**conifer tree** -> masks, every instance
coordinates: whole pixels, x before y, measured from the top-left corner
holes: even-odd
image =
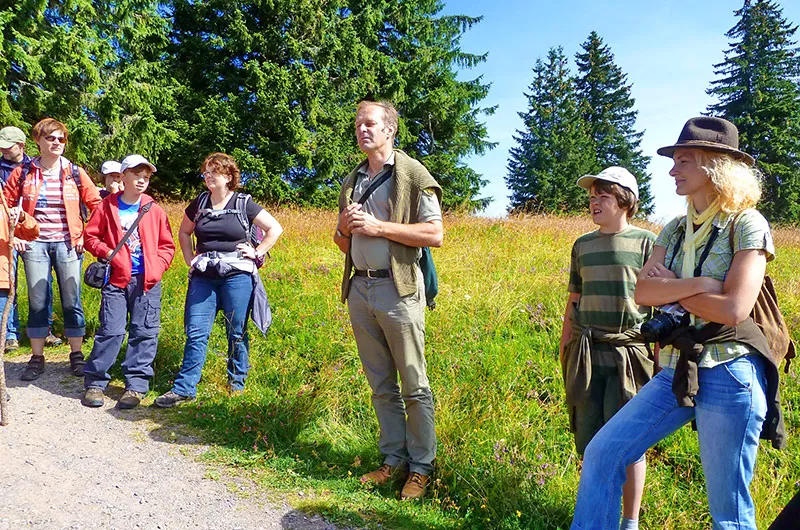
[[[644,215],[652,213],[653,206],[649,183],[650,177],[647,168],[650,158],[642,154],[640,145],[643,132],[635,131],[635,123],[638,111],[634,110],[635,101],[631,95],[631,86],[627,81],[627,76],[614,61],[614,55],[594,30],[582,45],[582,51],[576,54],[577,73],[575,82],[582,115],[594,148],[595,160],[591,173],[595,173],[609,166],[621,166],[631,171],[638,180],[640,200],[639,211]]]
[[[590,171],[594,166],[594,154],[586,124],[581,116],[573,80],[568,69],[567,60],[562,47],[549,49],[546,61],[538,58],[533,69],[534,78],[526,95],[528,102],[528,111],[519,113],[525,126],[514,137],[518,145],[511,149],[505,180],[512,193],[510,197],[510,207],[512,211],[550,212],[581,212],[587,210],[586,191],[575,185],[576,179]]]
[[[720,78],[712,81],[707,93],[717,97],[718,102],[707,107],[709,114],[726,118],[736,124],[740,133],[740,148],[756,158],[758,167],[764,174],[764,192],[760,208],[772,222],[800,223],[800,90],[797,83],[800,61],[793,37],[797,29],[784,18],[778,4],[769,0],[745,0],[743,7],[735,12],[738,19],[736,25],[725,34],[731,41],[723,62],[715,65],[715,72]]]

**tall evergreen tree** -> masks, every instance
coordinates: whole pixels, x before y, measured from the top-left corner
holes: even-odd
[[[0,47],[0,123],[17,125],[27,130],[39,119],[48,116],[64,121],[71,132],[67,155],[77,162],[90,168],[103,160],[133,152],[140,152],[157,160],[157,155],[175,138],[169,114],[174,89],[164,67],[163,56],[170,27],[158,11],[158,3],[150,0],[71,0],[64,2],[33,1],[14,3],[0,8],[0,31],[3,37]]]
[[[398,144],[420,158],[444,185],[445,207],[481,208],[487,201],[478,195],[485,181],[463,163],[464,156],[491,148],[479,116],[493,111],[478,107],[489,88],[479,80],[457,81],[454,68],[473,66],[485,58],[460,51],[459,37],[479,19],[457,16],[439,16],[443,4],[438,0],[359,1],[277,0],[268,3],[252,0],[174,0],[173,69],[185,90],[180,97],[180,113],[186,121],[185,141],[176,147],[170,168],[174,174],[193,175],[202,156],[213,149],[234,152],[242,165],[250,191],[274,201],[296,200],[311,205],[334,205],[341,180],[361,158],[354,139],[353,124],[355,105],[364,98],[393,100],[401,114]]]
[[[800,90],[796,79],[800,72],[800,61],[793,37],[797,29],[782,16],[782,11],[775,2],[768,0],[745,0],[743,7],[735,12],[739,20],[725,35],[732,41],[725,53],[725,61],[715,65],[715,72],[720,78],[712,81],[707,93],[717,97],[718,103],[708,106],[709,114],[725,117],[737,125],[740,133],[740,148],[754,156],[765,178],[761,209],[772,222],[800,223]]]
[[[627,81],[627,76],[614,61],[614,55],[594,30],[582,45],[582,51],[576,54],[577,73],[576,78],[576,88],[581,107],[581,113],[592,141],[595,154],[595,162],[591,173],[599,171],[609,166],[623,166],[635,175],[639,184],[640,212],[645,215],[652,213],[653,207],[649,184],[650,178],[647,168],[650,158],[642,154],[640,145],[643,132],[635,131],[635,123],[638,111],[634,110],[635,101],[631,95],[631,86]]]
[[[512,211],[554,212],[577,212],[586,210],[587,204],[585,191],[575,185],[576,178],[591,171],[595,163],[591,139],[587,133],[587,126],[580,112],[574,82],[568,69],[567,60],[562,48],[550,48],[546,61],[537,60],[533,69],[534,78],[526,95],[529,110],[518,115],[523,119],[524,126],[514,137],[518,145],[511,149],[506,182],[512,193],[510,197],[510,207]]]

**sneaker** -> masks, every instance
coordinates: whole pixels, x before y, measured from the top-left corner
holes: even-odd
[[[84,395],[81,400],[81,404],[87,407],[93,407],[91,408],[101,407],[104,403],[104,393],[102,389],[97,387],[90,387],[85,390]]]
[[[422,498],[425,493],[426,487],[429,481],[430,477],[413,471],[409,476],[401,492],[401,500],[413,500]]]
[[[29,361],[20,378],[22,381],[32,381],[39,378],[45,370],[45,363],[44,356],[31,356]]]
[[[383,464],[380,468],[364,475],[359,479],[362,484],[372,484],[377,486],[381,486],[386,483],[395,478],[405,474],[405,468],[399,467],[394,467],[388,464]]]
[[[16,339],[9,339],[6,341],[5,352],[9,352],[14,351],[19,349],[19,341]]]
[[[181,403],[193,400],[194,397],[180,395],[170,390],[162,395],[158,397],[154,400],[154,405],[160,408],[170,408]]]
[[[70,365],[70,369],[72,374],[78,377],[84,377],[84,372],[85,360],[82,351],[78,351],[76,352],[71,352],[69,358]]]
[[[144,394],[128,389],[124,393],[118,402],[118,407],[121,409],[133,409],[139,405]]]
[[[44,343],[46,347],[57,347],[63,344],[62,338],[55,336],[51,331],[46,338]]]

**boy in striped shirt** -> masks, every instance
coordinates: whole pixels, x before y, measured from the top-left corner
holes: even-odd
[[[653,367],[652,355],[639,330],[641,323],[649,318],[650,308],[638,306],[633,299],[637,275],[652,252],[656,236],[651,232],[628,224],[638,207],[638,187],[635,177],[623,167],[610,167],[595,175],[586,175],[577,180],[577,185],[590,190],[589,206],[592,219],[599,229],[578,238],[573,245],[568,289],[569,293],[559,350],[569,409],[570,423],[578,453],[582,455],[590,440],[609,419],[652,377]],[[643,454],[641,459],[627,467],[628,479],[623,489],[623,520],[621,528],[625,530],[638,528],[638,517],[644,483],[646,465]]]

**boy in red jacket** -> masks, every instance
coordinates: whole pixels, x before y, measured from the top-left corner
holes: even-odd
[[[136,408],[149,388],[149,382],[153,375],[152,363],[156,355],[160,320],[161,296],[161,277],[170,265],[174,255],[175,247],[167,215],[145,192],[156,167],[141,155],[130,155],[123,160],[121,165],[124,190],[107,196],[92,215],[85,232],[85,248],[98,259],[109,258],[129,227],[133,225],[144,205],[152,203],[126,242],[110,261],[110,276],[103,289],[99,316],[100,322],[91,354],[85,366],[85,393],[81,402],[87,407],[101,407],[104,402],[104,391],[110,380],[109,370],[115,362],[125,336],[128,317],[130,321],[127,351],[122,366],[126,389],[118,404],[121,409]]]

